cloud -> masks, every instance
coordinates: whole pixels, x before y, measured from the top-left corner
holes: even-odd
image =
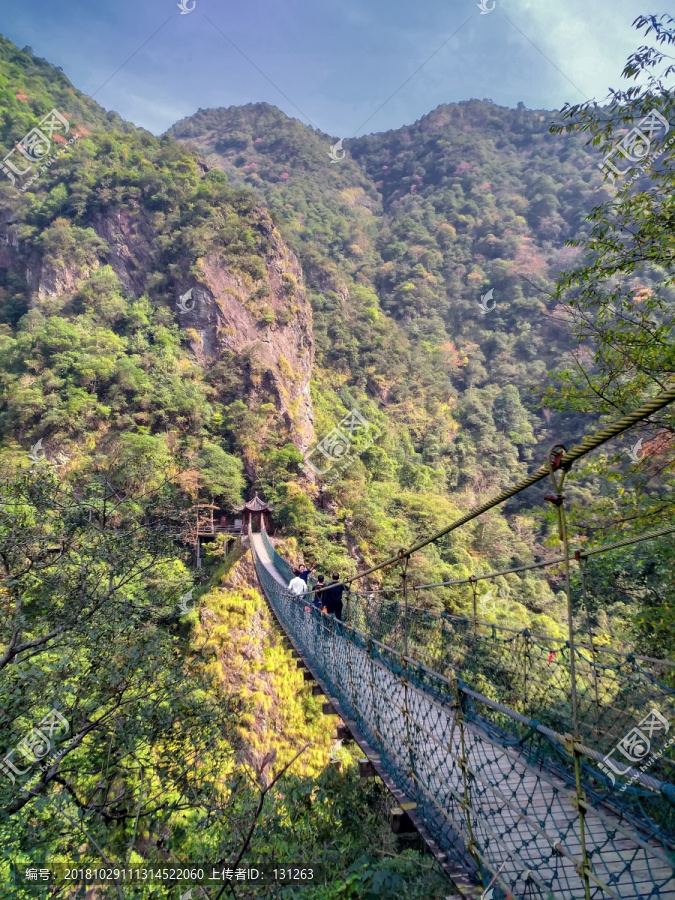
[[[645,10],[643,0],[616,0],[609,11],[603,4],[590,4],[585,0],[560,0],[555,5],[541,3],[537,0],[514,0],[504,4],[504,11],[549,60],[553,74],[557,76],[565,95],[570,82],[580,89],[587,98],[601,100],[606,99],[610,86],[619,86],[621,72],[626,59],[639,42],[639,35],[631,25],[635,18]]]

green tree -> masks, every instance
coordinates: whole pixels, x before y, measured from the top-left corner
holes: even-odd
[[[506,385],[495,398],[492,412],[495,425],[500,432],[507,435],[515,445],[525,445],[535,443],[527,411],[521,402],[518,388],[514,385]]]
[[[573,367],[561,373],[563,390],[557,402],[555,391],[548,392],[548,402],[588,411],[623,413],[672,383],[675,372],[675,144],[665,136],[657,118],[651,132],[653,139],[643,165],[626,163],[625,155],[615,154],[626,174],[618,176],[608,168],[602,202],[588,216],[592,225],[589,236],[568,242],[582,251],[581,265],[559,277],[556,295],[571,317],[578,343]],[[578,131],[592,135],[587,142],[606,152],[613,150],[616,133],[625,127],[633,129],[648,115],[655,113],[668,122],[675,122],[675,95],[667,83],[675,68],[664,48],[675,46],[675,20],[670,16],[639,16],[633,24],[647,36],[653,33],[655,45],[639,47],[627,60],[622,77],[636,83],[625,90],[612,90],[606,107],[594,101],[562,108],[562,122],[552,127],[552,131]],[[673,413],[659,415],[659,424],[673,432]],[[589,350],[594,364],[588,365]]]
[[[233,506],[241,503],[242,492],[245,486],[245,480],[243,476],[243,467],[240,459],[226,452],[218,445],[210,441],[204,440],[197,459],[197,466],[201,474],[204,487],[211,497],[219,500],[229,506]]]
[[[25,473],[4,472],[0,484],[0,725],[4,762],[0,790],[0,827],[4,858],[34,851],[33,824],[42,822],[41,854],[47,850],[72,852],[86,838],[118,860],[126,843],[134,844],[135,826],[147,816],[165,821],[186,803],[190,769],[197,796],[201,790],[193,763],[227,723],[228,702],[203,667],[187,667],[175,628],[180,614],[176,603],[191,581],[177,554],[176,542],[183,535],[184,504],[169,481],[139,493],[128,489],[138,481],[114,469],[88,473],[73,487],[60,482],[49,465],[42,463]],[[59,714],[48,756],[37,754],[38,763],[14,748],[53,709]],[[158,804],[158,781],[164,785]]]
[[[551,130],[588,134],[587,144],[599,148],[598,161],[606,180],[588,217],[590,227],[584,236],[567,242],[579,251],[576,265],[559,276],[555,295],[570,323],[575,341],[568,364],[558,372],[559,387],[548,389],[544,398],[549,407],[616,417],[634,409],[655,394],[675,385],[675,144],[672,140],[672,123],[675,119],[675,95],[668,83],[675,71],[668,49],[675,46],[675,19],[667,16],[639,16],[632,24],[651,40],[629,56],[622,74],[630,85],[624,90],[612,90],[605,105],[593,101],[563,108],[560,121]],[[633,434],[632,458],[617,444],[580,466],[584,482],[571,489],[570,532],[579,532],[592,546],[666,526],[673,523],[672,493],[675,462],[675,410],[671,405],[644,422],[639,444]],[[652,656],[672,656],[672,555],[660,540],[590,559],[588,581],[591,625],[613,643],[622,637]]]

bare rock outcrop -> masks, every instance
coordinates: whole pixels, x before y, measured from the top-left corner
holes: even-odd
[[[56,312],[76,295],[80,282],[106,263],[114,270],[124,293],[138,297],[147,292],[159,302],[169,303],[197,359],[207,372],[227,352],[234,353],[243,385],[243,399],[250,407],[271,402],[276,408],[282,436],[305,452],[314,439],[313,415],[309,386],[314,357],[311,307],[306,296],[303,275],[299,263],[277,231],[263,206],[256,211],[256,227],[265,240],[264,271],[254,277],[236,267],[236,258],[228,265],[220,248],[213,246],[187,270],[186,262],[164,258],[151,213],[145,209],[110,209],[94,214],[90,226],[97,238],[78,255],[83,259],[41,257],[37,250],[24,248],[23,259],[32,305],[41,305],[47,313]],[[9,222],[0,222],[0,255],[13,262],[17,254],[17,238]],[[158,275],[162,276],[163,286],[157,289]]]
[[[268,220],[268,236],[272,249],[266,260],[266,274],[263,280],[254,282],[246,275],[226,267],[216,254],[208,254],[201,264],[201,276],[196,283],[182,285],[181,297],[190,294],[183,304],[187,309],[180,316],[182,326],[190,331],[194,354],[204,363],[218,359],[223,349],[233,351],[242,361],[242,374],[246,376],[249,395],[273,400],[284,419],[293,441],[303,453],[314,439],[313,418],[309,386],[314,357],[311,307],[306,297],[302,273],[297,260]]]

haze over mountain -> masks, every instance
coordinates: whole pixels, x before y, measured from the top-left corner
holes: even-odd
[[[526,0],[486,0],[490,14],[481,13],[476,0],[430,0],[423,6],[379,0],[316,5],[309,0],[297,0],[281,5],[273,0],[225,6],[216,0],[186,0],[187,14],[175,0],[148,0],[140,5],[130,0],[100,0],[95,5],[81,0],[36,0],[28,9],[21,3],[5,3],[2,32],[20,47],[30,45],[38,55],[61,67],[79,89],[127,119],[158,134],[199,107],[218,107],[265,100],[307,123],[343,137],[366,131],[383,131],[415,120],[440,103],[476,97],[494,99],[499,105],[555,108],[590,97],[604,98],[635,41],[631,22],[643,11],[639,0],[615,0],[610,7],[577,0],[560,0],[554,6]]]

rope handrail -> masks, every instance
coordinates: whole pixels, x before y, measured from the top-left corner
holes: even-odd
[[[521,480],[495,497],[424,539],[415,543],[408,548],[403,548],[397,555],[367,569],[344,581],[345,585],[399,562],[402,556],[407,557],[486,512],[547,477],[551,474],[551,464],[545,463],[531,475]],[[636,410],[591,436],[586,437],[582,442],[563,454],[558,467],[564,471],[568,470],[574,462],[630,428],[634,425],[675,401],[675,387],[662,392]]]
[[[521,714],[497,702],[478,692],[473,690],[459,679],[458,690],[494,710],[499,712],[555,741],[564,747],[568,736],[545,726],[536,720]],[[402,663],[424,672],[429,676],[445,684],[449,690],[454,686],[449,678],[421,663],[417,659],[401,654],[397,654]],[[626,773],[629,777],[633,777],[652,791],[659,793],[665,788],[670,787],[669,783],[646,775],[633,768],[629,768]],[[392,648],[381,642],[372,638],[347,623],[342,622],[341,628],[352,633],[364,641],[369,640],[384,651],[391,652]],[[598,762],[603,759],[602,754],[578,741],[577,746],[580,752],[589,758]],[[289,599],[293,602],[299,603],[298,598],[289,593]]]
[[[414,605],[407,605],[408,614],[420,614],[440,621],[444,619],[450,622],[472,624],[517,636],[525,635],[549,644],[566,645],[568,640],[525,628],[516,628],[483,619],[458,615]],[[524,566],[442,582],[411,586],[413,591],[446,586],[468,585],[481,580],[562,563],[565,557],[560,557]],[[577,646],[585,651],[594,652],[599,649],[604,653],[626,660],[631,659],[653,665],[661,666],[665,669],[675,670],[675,661],[613,648],[603,644],[598,647],[581,642]],[[665,534],[675,533],[675,526],[586,551],[578,551],[583,558],[626,545],[654,539]],[[263,540],[277,571],[287,583],[286,569],[291,568],[270,542],[263,525],[262,532]],[[375,590],[351,591],[350,597],[360,596],[367,602],[372,595],[387,593],[400,593],[403,588],[393,587]],[[310,589],[302,596],[308,598],[321,591]],[[390,605],[398,608],[400,605],[398,600],[392,599]],[[380,605],[387,602],[379,599]]]
[[[668,527],[652,532],[648,533],[642,536],[636,536],[628,538],[597,548],[579,551],[581,557],[586,558],[597,554],[633,544],[638,543],[644,540],[648,540],[671,533],[675,531],[675,527]]]
[[[465,578],[425,584],[412,584],[411,588],[415,591],[447,586],[455,586],[521,572],[556,565],[564,562],[565,556],[560,556],[552,559],[482,574],[471,575]],[[624,546],[649,540],[675,532],[675,525],[649,533],[629,538],[593,549],[575,551],[582,559]],[[401,592],[403,587],[388,587],[384,588],[360,590],[360,593],[366,595]]]

